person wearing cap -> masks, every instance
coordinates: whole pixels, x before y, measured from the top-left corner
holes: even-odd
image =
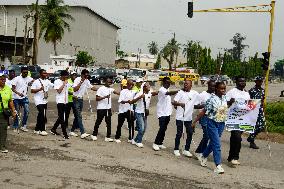
[[[34,134],[45,136],[49,133],[46,132],[46,124],[47,120],[46,116],[47,106],[48,100],[47,102],[49,88],[53,88],[53,84],[47,79],[47,74],[46,70],[42,69],[39,71],[40,77],[40,78],[34,81],[31,87],[31,93],[35,94],[34,95],[34,102],[36,106],[38,111],[36,127],[35,126]]]
[[[50,130],[51,134],[55,135],[59,135],[56,130],[57,130],[58,126],[61,125],[63,136],[64,139],[69,139],[69,136],[67,135],[66,128],[66,120],[65,122],[66,116],[66,112],[68,101],[68,89],[70,84],[68,83],[68,79],[69,75],[68,71],[64,70],[60,72],[60,78],[54,81],[54,88],[56,91],[56,100],[58,113],[58,117],[52,129]]]
[[[143,83],[144,82],[142,78],[140,78],[136,80],[135,85],[132,89],[132,90],[134,94],[134,96],[143,90],[141,87]],[[136,108],[137,104],[135,102],[133,105],[134,117],[135,121],[137,118]],[[135,131],[138,131],[138,128],[137,123],[136,121]]]
[[[28,67],[24,66],[25,67],[21,67],[21,75],[14,78],[12,84],[13,98],[15,107],[17,112],[19,111],[20,107],[23,107],[24,111],[24,114],[22,120],[22,125],[21,130],[25,132],[29,131],[28,130],[27,127],[27,123],[29,112],[29,101],[27,93],[29,85],[30,87],[34,80],[34,79],[28,76]],[[15,130],[18,129],[19,125],[18,118],[16,118],[13,126]]]
[[[121,85],[121,90],[125,89],[127,86],[127,78],[125,75],[123,80],[122,78]]]
[[[0,74],[2,74],[6,76],[8,75],[9,71],[5,69],[5,66],[3,65],[1,65]]]
[[[5,119],[10,119],[4,113],[4,109],[6,109],[10,108],[14,119],[16,118],[16,110],[15,110],[12,98],[12,92],[11,88],[6,85],[5,84],[6,80],[6,76],[2,73],[0,73],[0,151],[3,153],[8,153],[8,151],[6,148],[7,130],[7,120]]]
[[[255,81],[255,86],[249,90],[249,92],[251,99],[261,99],[261,104],[256,124],[254,133],[250,134],[247,140],[250,144],[250,148],[255,149],[259,149],[259,148],[255,143],[255,139],[258,133],[262,132],[264,130],[265,126],[265,119],[263,107],[263,103],[265,96],[265,92],[263,88],[262,89],[263,79],[261,76],[257,76],[254,81]]]

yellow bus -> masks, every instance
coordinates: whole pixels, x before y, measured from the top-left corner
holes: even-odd
[[[180,79],[180,81],[184,81],[185,79],[193,81],[198,81],[200,77],[199,74],[193,73],[179,73]]]

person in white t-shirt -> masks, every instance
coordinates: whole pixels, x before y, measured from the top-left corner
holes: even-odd
[[[125,120],[126,119],[127,119],[128,125],[129,134],[128,141],[129,143],[133,141],[132,140],[134,135],[134,118],[133,107],[130,103],[131,100],[133,100],[135,94],[132,90],[134,84],[132,80],[128,80],[127,83],[127,88],[122,90],[120,93],[119,100],[118,98],[119,107],[118,122],[117,129],[114,142],[115,141],[117,143],[121,143],[120,136],[121,138],[121,127],[122,127]]]
[[[44,136],[48,135],[47,134],[45,125],[47,121],[46,114],[47,106],[48,90],[53,87],[53,84],[47,79],[47,74],[46,70],[42,69],[41,69],[39,73],[40,73],[40,78],[34,81],[31,87],[31,93],[35,94],[34,95],[34,102],[36,106],[38,111],[36,127],[35,128],[34,133],[37,134]]]
[[[111,137],[111,119],[112,113],[111,106],[112,108],[111,101],[111,95],[112,93],[117,95],[121,94],[119,92],[114,89],[109,86],[111,86],[113,82],[112,79],[108,78],[104,80],[105,84],[105,85],[99,88],[96,95],[97,107],[97,119],[95,123],[93,134],[91,136],[92,140],[95,141],[97,140],[97,136],[99,127],[104,118],[107,126],[107,134],[105,138],[105,141],[108,142],[113,142],[113,140]]]
[[[188,80],[185,80],[184,84],[184,88],[178,92],[176,96],[174,97],[174,101],[172,104],[177,108],[176,111],[176,120],[177,132],[175,140],[174,156],[180,156],[179,146],[180,144],[180,140],[184,131],[184,127],[185,127],[187,136],[186,140],[186,144],[182,154],[188,157],[192,157],[192,155],[189,151],[193,133],[193,128],[191,127],[192,123],[192,118],[193,110],[196,109],[200,109],[205,106],[200,105],[199,94],[197,91],[191,90],[192,86],[192,81]]]
[[[245,77],[241,76],[237,76],[239,77],[236,77],[236,88],[234,88],[228,91],[226,95],[228,102],[229,106],[230,105],[234,102],[239,100],[237,99],[247,100],[251,99],[249,94],[245,89],[246,85],[246,81]],[[241,149],[242,133],[244,132],[236,130],[235,131],[231,131],[230,144],[230,149],[229,153],[228,160],[231,166],[233,166],[240,165],[239,158],[239,154]]]
[[[33,78],[29,77],[28,74],[28,67],[24,66],[25,67],[21,67],[21,75],[14,78],[12,83],[13,99],[15,107],[17,112],[19,112],[20,107],[23,107],[24,111],[24,114],[22,120],[22,125],[21,130],[25,132],[29,131],[28,130],[27,127],[27,123],[29,111],[29,100],[27,94],[28,88],[33,82],[34,81]],[[14,126],[13,124],[14,129],[18,129],[19,125],[18,119],[17,117],[14,121]]]
[[[152,147],[155,151],[159,151],[160,149],[164,149],[166,148],[163,144],[164,139],[166,130],[167,130],[167,127],[170,121],[170,117],[172,113],[172,109],[171,96],[177,94],[178,91],[169,91],[169,89],[171,81],[169,77],[165,77],[164,79],[163,77],[163,85],[159,90],[158,95],[157,112],[157,116],[159,120],[159,130],[156,137]]]
[[[56,91],[56,100],[58,113],[58,117],[53,127],[50,132],[55,135],[59,135],[56,130],[60,124],[62,131],[64,140],[65,139],[69,139],[69,136],[67,135],[66,128],[66,113],[68,102],[68,91],[70,84],[69,86],[68,79],[69,75],[68,71],[64,70],[62,70],[60,74],[60,79],[55,80],[54,84],[54,88]]]
[[[74,132],[76,128],[74,127],[77,125],[79,127],[82,139],[87,137],[91,134],[87,134],[85,131],[83,124],[82,117],[83,101],[83,97],[89,88],[90,89],[93,91],[96,91],[97,89],[95,86],[91,85],[89,78],[89,71],[85,69],[83,69],[81,73],[81,77],[76,78],[72,87],[73,87],[74,91],[73,94],[73,101],[75,109],[75,119],[77,120],[77,124],[72,126],[70,134],[69,135],[78,137],[76,136],[79,136]]]

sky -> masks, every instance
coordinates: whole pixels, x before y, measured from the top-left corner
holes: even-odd
[[[268,45],[270,17],[270,13],[194,13],[193,18],[187,18],[187,2],[193,0],[65,0],[66,4],[84,5],[89,7],[112,22],[121,27],[118,33],[118,40],[120,41],[121,49],[127,52],[137,52],[140,47],[143,53],[148,53],[147,45],[152,41],[156,41],[161,49],[175,33],[179,43],[184,44],[189,40],[200,41],[201,45],[212,48],[212,54],[223,53],[225,48],[231,48],[233,44],[229,41],[237,32],[246,37],[245,44],[250,46],[245,52],[245,57],[252,56],[257,52],[261,53],[267,51]],[[272,62],[284,58],[284,50],[281,48],[284,44],[284,0],[276,0],[275,19],[275,24],[273,36]],[[194,0],[194,10],[242,6],[247,6],[263,4],[270,4],[271,0]],[[20,0],[22,2],[35,2],[35,0]],[[3,0],[13,3],[19,0]]]

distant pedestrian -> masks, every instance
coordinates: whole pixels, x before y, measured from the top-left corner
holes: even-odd
[[[74,132],[76,128],[74,127],[77,125],[79,127],[81,135],[82,140],[83,139],[89,136],[91,134],[87,134],[85,131],[83,124],[82,116],[83,104],[83,97],[89,88],[90,89],[96,92],[97,88],[95,86],[91,85],[90,81],[88,78],[90,77],[89,72],[87,69],[83,69],[81,73],[81,77],[77,77],[74,82],[73,87],[74,91],[73,96],[73,101],[75,109],[75,119],[77,120],[77,124],[75,125],[71,128],[71,132],[69,134],[72,136],[79,136]]]
[[[9,73],[7,78],[6,79],[6,85],[8,85],[11,89],[13,84],[13,80],[16,76],[16,75],[14,70],[9,70]]]
[[[257,135],[265,129],[265,119],[263,107],[263,104],[265,96],[265,92],[263,88],[262,87],[263,81],[263,77],[259,76],[255,78],[255,86],[249,90],[250,98],[253,99],[261,99],[261,104],[258,115],[254,133],[250,134],[247,140],[250,144],[250,148],[255,149],[259,149],[259,148],[255,143],[255,139]]]
[[[155,151],[159,151],[160,149],[164,149],[166,148],[163,144],[164,139],[166,130],[167,130],[167,127],[170,121],[170,117],[172,113],[172,109],[171,96],[177,94],[178,91],[169,91],[169,89],[171,81],[169,77],[165,77],[164,79],[163,77],[163,85],[159,90],[158,95],[157,112],[157,116],[159,120],[159,130],[155,139],[155,141],[152,146],[152,147]]]
[[[60,72],[60,78],[54,81],[54,88],[56,91],[56,100],[58,113],[58,117],[53,127],[50,132],[55,135],[59,135],[56,130],[57,130],[58,126],[61,125],[63,136],[64,139],[69,139],[69,136],[67,135],[66,128],[66,112],[68,104],[68,89],[70,84],[68,83],[68,79],[69,75],[68,71],[64,70]]]
[[[9,72],[10,71],[6,70],[4,65],[1,65],[0,74],[6,75],[4,76],[7,77]]]
[[[34,132],[36,134],[40,135],[45,136],[49,133],[46,132],[46,126],[47,120],[46,115],[48,99],[48,94],[49,88],[53,88],[53,84],[47,79],[47,74],[46,70],[42,69],[38,72],[40,73],[40,78],[34,81],[33,85],[31,87],[31,93],[35,94],[34,95],[34,101],[38,111],[36,126]]]
[[[24,111],[24,114],[22,120],[22,125],[21,130],[25,132],[27,132],[28,131],[27,126],[28,117],[29,113],[29,101],[27,91],[28,91],[28,87],[31,86],[34,80],[30,77],[28,75],[28,67],[24,66],[25,67],[21,67],[21,75],[14,78],[12,84],[13,98],[15,107],[17,112],[21,111],[20,110],[20,107],[23,107]],[[13,126],[15,130],[18,129],[19,125],[19,121],[17,117],[14,122]]]
[[[111,126],[112,108],[111,110],[112,105],[111,98],[111,94],[115,94],[118,95],[121,93],[110,87],[113,84],[112,79],[108,78],[104,80],[105,84],[105,85],[99,88],[96,95],[97,107],[97,118],[95,124],[93,133],[91,136],[92,140],[95,141],[97,140],[97,136],[99,127],[105,117],[105,121],[107,126],[107,134],[105,138],[105,141],[108,142],[113,142],[113,140],[111,137]]]

